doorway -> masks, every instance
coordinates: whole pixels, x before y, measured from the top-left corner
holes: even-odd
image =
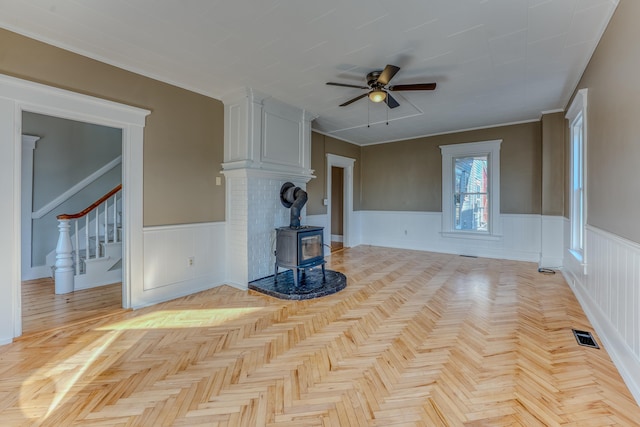
[[[330,205],[331,207],[331,238],[330,240],[331,252],[335,252],[343,248],[344,219],[343,209],[344,211],[344,169],[340,167],[334,166],[331,169],[332,178],[331,201]]]
[[[122,173],[124,214],[122,219],[123,229],[123,268],[122,307],[129,308],[140,298],[143,275],[142,265],[143,255],[143,224],[142,211],[143,185],[143,142],[145,121],[149,111],[8,76],[0,75],[0,136],[0,191],[0,195],[6,202],[0,213],[0,232],[5,238],[0,241],[0,344],[8,343],[22,334],[21,281],[21,179],[22,112],[26,111],[122,129]]]
[[[327,181],[326,185],[327,193],[327,229],[325,229],[325,241],[333,242],[332,237],[336,236],[341,236],[342,243],[342,247],[346,248],[350,247],[354,244],[353,215],[353,172],[355,159],[332,154],[326,154],[327,168],[326,173]],[[335,184],[339,187],[335,192],[340,193],[341,186],[341,195],[337,194],[337,200],[334,201],[334,169],[338,169],[335,172],[335,181],[342,181],[342,186],[339,182]],[[339,234],[334,234],[334,230]]]
[[[109,273],[92,270],[92,275],[83,277],[84,286],[76,284],[72,293],[56,295],[52,267],[55,263],[55,251],[59,233],[57,214],[73,214],[93,205],[99,199],[115,187],[122,184],[122,129],[23,111],[22,116],[22,197],[21,280],[23,333],[32,333],[59,327],[122,310],[122,270],[116,266]],[[84,221],[80,221],[80,226],[71,233],[84,233]],[[109,221],[115,229],[119,223],[112,214]],[[109,243],[113,247],[118,247],[112,253],[117,255],[121,244]],[[117,215],[121,218],[124,213],[119,202]],[[105,240],[104,232],[100,231],[100,242]],[[80,257],[75,259],[79,264],[83,262],[81,250]],[[83,242],[84,238],[76,239],[74,245]]]

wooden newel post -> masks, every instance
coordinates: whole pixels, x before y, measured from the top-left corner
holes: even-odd
[[[55,294],[64,294],[72,292],[74,288],[74,273],[72,253],[73,249],[70,234],[70,223],[69,219],[58,219],[59,236],[56,248],[55,279]]]

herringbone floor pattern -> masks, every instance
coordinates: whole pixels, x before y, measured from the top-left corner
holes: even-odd
[[[67,294],[55,295],[55,284],[53,278],[45,278],[22,282],[21,288],[22,294],[22,331],[24,336],[39,332],[73,325],[90,319],[94,319],[122,311],[122,287],[121,282],[96,288],[82,290]]]
[[[346,273],[349,286],[337,294],[311,301],[283,301],[225,286],[155,306],[32,337],[0,348],[0,425],[162,426],[518,426],[638,426],[640,412],[604,349],[598,350],[577,346],[570,328],[592,329],[562,276],[538,274],[535,264],[363,246],[335,253],[330,260],[330,268]]]

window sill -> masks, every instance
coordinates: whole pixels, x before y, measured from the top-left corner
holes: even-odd
[[[586,259],[584,255],[584,252],[575,250],[573,249],[569,249],[568,252],[573,260],[577,263],[580,268],[582,272],[582,274],[587,275],[587,266]]]
[[[584,252],[585,251],[580,251],[572,249],[569,249],[568,251],[570,255],[571,255],[573,259],[586,269],[586,258]]]
[[[483,233],[470,232],[458,231],[450,231],[446,232],[444,231],[440,234],[446,238],[452,238],[465,239],[476,240],[497,241],[502,239],[502,235]]]
[[[581,264],[584,264],[584,261],[583,252],[572,249],[569,249],[569,253],[572,255],[575,260]]]

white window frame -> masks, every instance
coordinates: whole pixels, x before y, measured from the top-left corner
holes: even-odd
[[[496,240],[502,237],[500,210],[500,148],[502,140],[485,141],[446,145],[440,146],[442,157],[442,233],[443,237],[449,237],[492,240]],[[454,164],[456,158],[470,157],[473,156],[487,156],[488,162],[488,178],[489,222],[488,231],[456,230],[454,218],[454,195],[455,169]]]
[[[586,235],[587,213],[587,101],[588,89],[584,88],[578,91],[565,117],[569,120],[570,140],[570,169],[569,220],[570,224],[569,251],[581,264],[586,265]],[[576,172],[578,177],[579,182],[576,182]],[[580,143],[580,147],[575,146]],[[576,167],[581,170],[576,171]]]

